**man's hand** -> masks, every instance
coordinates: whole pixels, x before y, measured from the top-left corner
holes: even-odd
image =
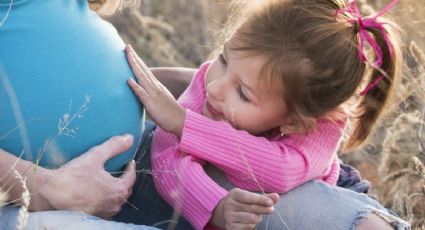
[[[50,206],[55,209],[66,209],[82,211],[105,218],[110,218],[121,210],[121,206],[126,202],[131,193],[133,185],[136,179],[135,164],[134,159],[129,163],[124,173],[118,178],[114,177],[104,169],[105,162],[111,158],[127,150],[133,144],[133,137],[128,134],[123,136],[117,136],[110,139],[102,144],[91,149],[84,154],[74,159],[56,170],[50,170],[46,184],[40,188],[40,195],[49,202]]]

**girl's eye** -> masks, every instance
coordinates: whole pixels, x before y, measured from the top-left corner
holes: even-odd
[[[239,95],[242,100],[242,101],[246,102],[250,102],[249,98],[244,94],[242,90],[241,85],[238,85],[236,89]]]
[[[220,54],[219,56],[219,60],[223,65],[227,65],[227,62],[224,58],[223,54]]]

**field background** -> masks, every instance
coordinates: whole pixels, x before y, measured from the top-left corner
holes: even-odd
[[[413,229],[425,229],[425,170],[421,162],[425,162],[425,134],[423,128],[424,115],[425,63],[425,56],[423,52],[425,45],[425,0],[403,0],[389,13],[401,26],[405,32],[404,36],[406,63],[403,82],[397,86],[397,94],[393,103],[392,110],[381,123],[367,145],[362,149],[340,157],[345,161],[357,167],[361,172],[363,177],[373,183],[371,194],[388,208],[390,208],[412,224]],[[141,57],[146,61],[149,66],[175,66],[196,67],[206,59],[214,48],[214,36],[220,31],[227,16],[227,0],[144,0],[140,8],[126,10],[107,20],[114,24],[125,41],[133,45]],[[359,1],[363,12],[370,12],[376,9],[380,9],[388,0]]]

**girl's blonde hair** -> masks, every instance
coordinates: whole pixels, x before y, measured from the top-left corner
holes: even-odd
[[[367,139],[388,103],[391,94],[401,75],[403,59],[398,25],[389,20],[379,16],[380,21],[385,22],[384,27],[393,49],[392,57],[381,30],[365,28],[374,38],[381,49],[383,62],[381,69],[385,71],[388,77],[384,79],[364,96],[358,96],[359,91],[376,80],[382,71],[368,67],[359,57],[357,49],[359,38],[359,29],[357,24],[335,19],[337,11],[346,7],[347,2],[343,0],[264,0],[263,3],[245,13],[239,26],[233,33],[228,45],[233,51],[242,51],[251,55],[261,55],[267,60],[262,70],[264,77],[274,83],[277,79],[283,85],[285,94],[284,98],[293,116],[301,125],[305,125],[308,118],[317,118],[327,116],[350,99],[356,99],[357,103],[354,111],[352,132],[345,144],[344,150],[350,150],[359,146]]]
[[[122,10],[125,7],[133,6],[137,6],[140,4],[140,0],[88,0],[89,5],[91,9],[95,11],[99,14],[105,16],[109,16],[113,14],[118,10]]]

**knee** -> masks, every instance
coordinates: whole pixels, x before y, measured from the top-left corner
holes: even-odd
[[[367,230],[372,229],[389,230],[393,230],[393,227],[383,219],[375,214],[371,213],[369,215],[360,220],[358,224],[356,225],[355,230]]]

